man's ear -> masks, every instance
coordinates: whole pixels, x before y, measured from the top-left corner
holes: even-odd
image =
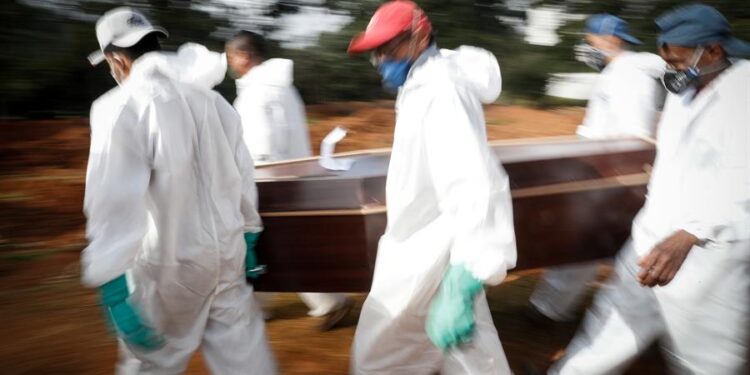
[[[606,49],[613,51],[620,51],[626,48],[626,42],[625,42],[620,38],[616,36],[612,35],[604,35],[599,37],[603,40],[607,42],[608,48]]]
[[[127,75],[129,73],[132,63],[126,56],[116,52],[108,54],[108,59],[111,63],[115,67]]]
[[[704,53],[710,58],[709,63],[713,63],[717,62],[726,58],[726,54],[722,46],[718,43],[714,43],[709,45],[704,48]]]
[[[414,32],[416,39],[417,50],[421,50],[429,47],[431,37],[430,32],[427,28],[417,28]]]

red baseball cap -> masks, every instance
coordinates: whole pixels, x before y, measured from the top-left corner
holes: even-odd
[[[391,40],[404,32],[425,28],[429,31],[432,27],[428,19],[423,10],[418,7],[414,2],[407,0],[396,0],[385,3],[375,12],[368,25],[365,32],[359,34],[352,39],[348,48],[348,54],[354,54],[361,53],[375,49]]]

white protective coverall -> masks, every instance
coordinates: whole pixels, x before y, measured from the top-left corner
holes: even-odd
[[[293,84],[293,60],[274,58],[269,59],[254,67],[247,73],[236,81],[237,89],[237,97],[234,104],[242,119],[246,143],[257,165],[270,162],[307,157],[312,155],[303,102]]]
[[[697,374],[746,374],[750,320],[750,126],[750,63],[740,59],[694,98],[694,89],[681,96],[669,94],[659,127],[656,160],[649,185],[646,204],[634,220],[631,239],[616,258],[615,273],[604,289],[600,291],[580,330],[567,349],[565,357],[551,369],[551,373],[570,374],[621,374],[635,357],[657,339],[661,339],[675,372]],[[682,229],[698,237],[705,244],[693,247],[674,279],[666,287],[642,288],[636,279],[638,271],[637,260],[670,235]]]
[[[634,136],[654,138],[657,115],[663,101],[665,91],[660,82],[666,64],[659,56],[649,53],[640,53],[628,51],[624,51],[618,55],[602,70],[588,103],[585,116],[582,125],[578,127],[577,132],[581,137],[597,139]]]
[[[276,366],[266,339],[263,321],[252,297],[252,287],[245,282],[244,261],[246,249],[243,232],[262,230],[261,221],[256,209],[257,199],[252,160],[242,140],[242,127],[238,114],[218,93],[193,85],[176,81],[161,69],[164,59],[172,59],[175,55],[153,52],[136,59],[129,76],[124,82],[95,101],[91,111],[91,144],[84,206],[87,217],[87,236],[90,242],[82,257],[83,281],[87,286],[97,287],[127,272],[132,289],[129,299],[139,310],[147,324],[166,337],[166,346],[149,354],[122,346],[120,373],[175,374],[184,371],[192,354],[200,346],[208,366],[214,374],[267,374],[276,372]]]
[[[477,278],[491,285],[498,285],[517,261],[508,177],[488,147],[482,103],[492,103],[502,91],[500,69],[494,56],[487,51],[471,47],[461,47],[455,51],[439,50],[433,45],[418,58],[398,96],[396,107],[397,115],[393,146],[386,184],[388,226],[380,241],[371,291],[362,308],[352,350],[352,374],[511,374],[483,292],[478,293],[475,302],[476,326],[472,342],[443,353],[431,343],[424,329],[429,305],[439,286],[449,264],[462,264]]]
[[[254,67],[240,79],[236,80],[237,94],[234,104],[242,119],[245,141],[257,165],[273,162],[308,157],[312,155],[305,113],[304,103],[293,85],[293,60],[274,58],[269,59]],[[310,316],[323,316],[343,306],[346,300],[345,295],[328,293],[300,293],[299,296],[308,307]],[[265,293],[257,293],[257,299],[266,312],[273,294]]]
[[[234,105],[242,120],[245,142],[256,165],[312,156],[308,130],[306,120],[304,104],[293,84],[293,60],[275,58],[269,59],[254,67],[242,77],[236,80],[237,94]],[[308,315],[316,317],[323,316],[343,306],[347,299],[345,295],[333,293],[299,293],[300,297],[309,309]],[[208,55],[201,60],[207,62],[199,72],[201,76],[212,77],[225,76],[227,69],[226,57],[222,54],[205,50]],[[256,298],[265,314],[270,315],[269,310],[273,293],[256,293]],[[222,82],[218,80],[212,86]]]
[[[601,73],[587,107],[584,123],[577,130],[578,134],[584,138],[597,139],[616,138],[637,136],[653,139],[658,112],[663,101],[665,91],[659,80],[665,68],[665,62],[655,54],[624,51],[609,63]],[[577,310],[586,294],[588,283],[595,279],[598,272],[600,261],[561,266],[546,269],[544,275],[530,298],[530,302],[535,308],[546,316],[556,321],[569,321],[575,319]]]

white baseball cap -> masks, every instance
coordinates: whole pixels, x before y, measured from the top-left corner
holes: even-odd
[[[159,33],[166,37],[168,34],[164,28],[152,25],[144,15],[139,12],[128,7],[118,7],[107,12],[97,21],[96,28],[96,34],[100,49],[91,53],[88,57],[89,62],[93,65],[101,63],[104,59],[104,49],[110,45],[123,48],[131,47],[136,44],[145,36],[152,33]]]

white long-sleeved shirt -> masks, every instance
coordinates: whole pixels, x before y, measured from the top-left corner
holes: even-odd
[[[655,245],[676,231],[685,230],[707,242],[706,246],[711,247],[750,239],[750,63],[745,60],[739,60],[696,96],[694,89],[682,95],[669,94],[661,120],[657,140],[657,155],[649,184],[646,203],[635,219],[633,227],[633,237],[637,252],[641,255],[646,254]]]

